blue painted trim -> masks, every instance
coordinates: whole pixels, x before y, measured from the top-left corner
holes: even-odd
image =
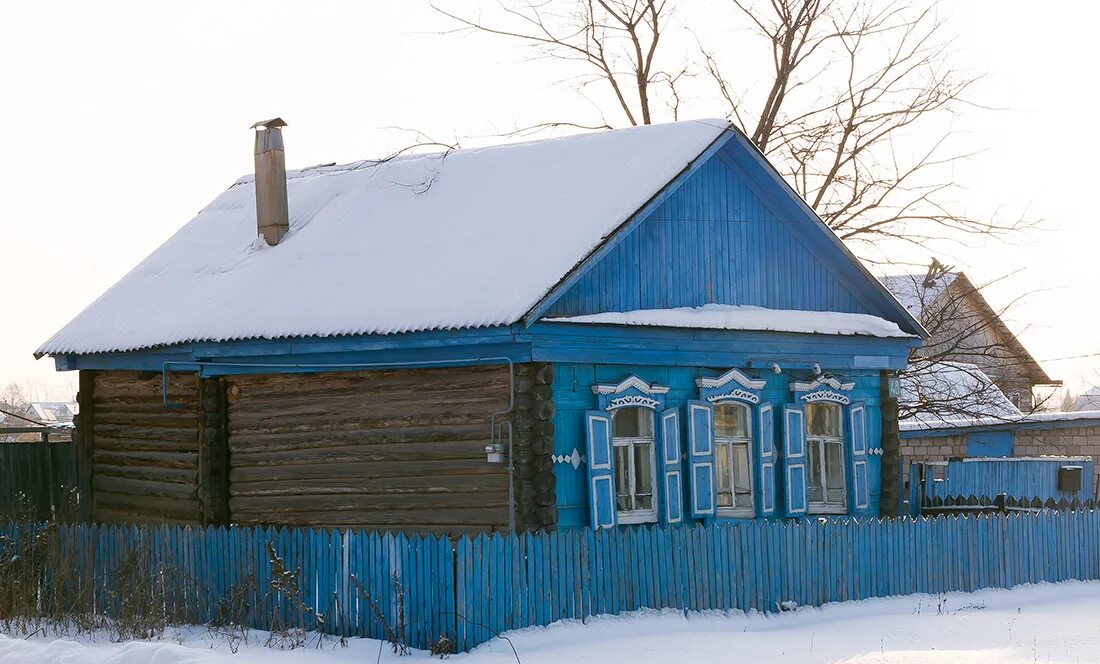
[[[627,235],[653,213],[660,205],[677,191],[696,172],[728,143],[737,134],[732,125],[724,131],[674,178],[616,229],[609,234],[602,244],[598,245],[555,285],[523,317],[524,324],[531,327],[564,293],[587,273],[603,258],[622,242]]]

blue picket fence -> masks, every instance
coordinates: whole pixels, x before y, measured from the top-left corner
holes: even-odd
[[[935,593],[1074,579],[1100,579],[1100,510],[886,519],[814,519],[791,521],[761,521],[678,528],[641,527],[516,535],[488,534],[451,541],[445,537],[295,529],[158,527],[154,528],[72,525],[60,526],[61,538],[81,551],[82,569],[100,593],[124,584],[118,570],[128,551],[139,550],[150,562],[149,573],[172,568],[191,581],[187,591],[198,621],[215,620],[219,604],[247,577],[253,578],[251,626],[270,630],[279,621],[346,636],[386,637],[385,625],[396,626],[405,615],[404,636],[413,647],[427,648],[444,634],[462,651],[507,630],[646,608],[775,611],[792,603],[803,606],[912,593]],[[287,569],[295,572],[303,603],[322,619],[304,621],[282,593],[271,593],[273,567],[268,544]],[[10,540],[18,525],[0,527]]]
[[[990,503],[1000,495],[1019,503],[1030,501],[1079,504],[1094,500],[1094,463],[1091,457],[1009,458],[968,458],[943,461],[913,462],[909,469],[909,494],[910,514],[918,514],[921,506],[933,503],[940,504],[949,499],[977,498],[975,502]],[[1065,467],[1080,467],[1081,487],[1075,491],[1060,490],[1058,482],[1059,470]]]

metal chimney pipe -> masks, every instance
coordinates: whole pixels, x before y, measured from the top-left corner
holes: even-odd
[[[258,234],[263,236],[269,246],[277,245],[289,229],[288,201],[284,149],[281,130],[286,124],[280,117],[254,124],[252,128],[256,130],[254,155],[255,161],[255,179],[257,226]]]

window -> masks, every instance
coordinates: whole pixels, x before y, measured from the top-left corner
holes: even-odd
[[[843,513],[846,509],[842,422],[842,407],[832,403],[812,403],[805,406],[807,432],[808,462],[808,499],[810,512]]]
[[[753,506],[751,464],[751,432],[749,424],[749,410],[744,404],[717,404],[714,409],[715,465],[715,481],[718,513],[731,516],[753,516]]]
[[[654,413],[650,409],[638,407],[623,407],[614,411],[612,417],[612,442],[615,458],[616,509],[619,523],[637,523],[657,521],[654,490],[656,480],[655,476]]]

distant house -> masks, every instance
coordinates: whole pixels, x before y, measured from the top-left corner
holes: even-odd
[[[544,141],[304,169],[283,175],[281,121],[262,123],[257,133],[257,178],[243,177],[39,349],[63,370],[80,370],[79,431],[96,520],[250,524],[276,523],[445,532],[695,523],[727,519],[879,514],[883,431],[897,431],[883,396],[925,331],[841,243],[742,134],[726,121],[710,120],[641,127]]]
[[[1030,412],[1035,406],[1033,390],[1036,386],[1057,385],[1059,381],[1052,380],[966,275],[962,272],[950,271],[935,261],[925,275],[910,274],[882,277],[882,282],[906,308],[929,331],[930,337],[921,348],[920,355],[948,365],[943,371],[951,373],[950,365],[965,364],[974,366],[990,378],[999,390],[1021,411]]]
[[[1100,387],[1093,387],[1077,397],[1073,406],[1073,411],[1100,411]]]
[[[79,409],[77,402],[32,402],[27,405],[22,414],[26,417],[36,422],[49,425],[68,424],[73,422],[74,416],[78,413]]]

